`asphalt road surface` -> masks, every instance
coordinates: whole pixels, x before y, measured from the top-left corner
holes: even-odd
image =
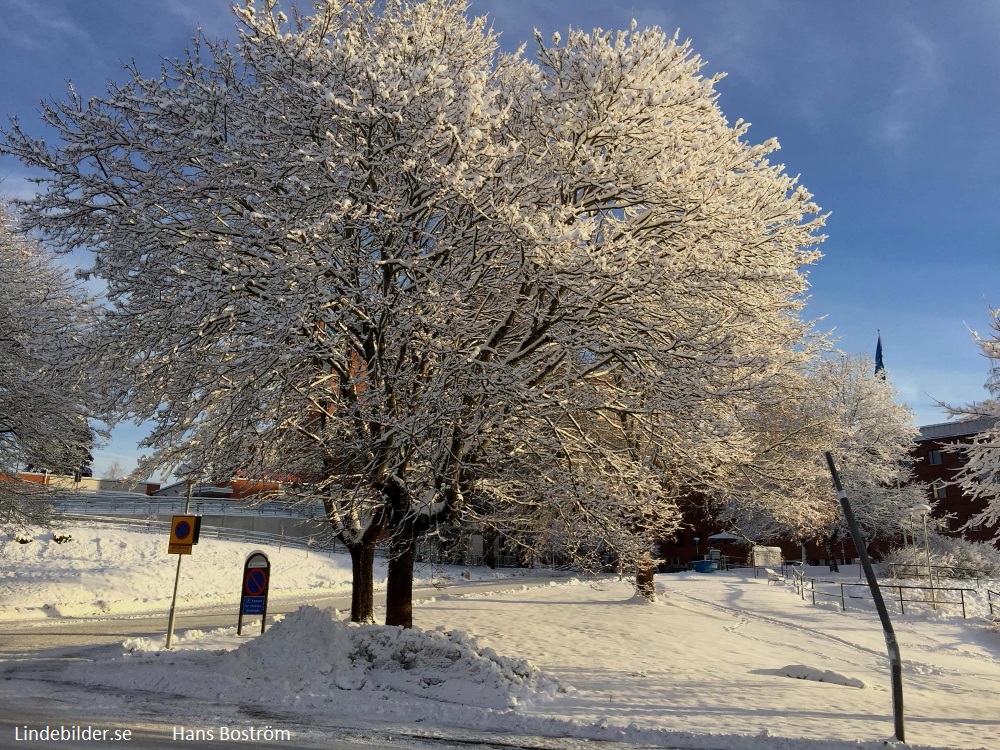
[[[113,644],[130,637],[155,637],[165,635],[167,612],[153,614],[72,618],[0,623],[0,750],[127,748],[150,750],[190,748],[201,750],[244,748],[293,748],[297,750],[369,750],[381,748],[425,750],[531,748],[558,750],[580,747],[577,742],[550,738],[504,737],[466,732],[449,733],[445,736],[423,735],[410,727],[358,728],[315,725],[292,713],[264,711],[258,706],[218,705],[158,693],[126,694],[115,691],[96,693],[93,688],[65,683],[59,674],[68,661],[87,658],[87,651],[97,646]],[[237,605],[178,609],[174,631],[235,626]],[[293,612],[302,604],[349,609],[350,594],[270,599],[268,615]],[[551,577],[521,577],[477,582],[460,582],[446,588],[449,593],[500,591],[524,584],[546,583]],[[414,589],[414,601],[442,595],[441,588],[429,587]],[[384,603],[384,592],[376,592],[376,604]],[[44,734],[46,729],[60,738],[55,741]],[[200,718],[185,724],[184,715]],[[272,729],[271,739],[261,730]],[[326,723],[336,725],[335,715]]]
[[[98,645],[112,644],[131,637],[157,637],[166,634],[168,612],[112,616],[100,616],[0,622],[0,661],[31,655],[37,657],[72,656],[75,651]],[[239,599],[235,596],[233,605],[185,608],[179,605],[175,619],[175,632],[195,628],[203,630],[236,626]],[[413,597],[415,602],[447,593],[485,592],[506,590],[523,585],[537,585],[547,583],[552,577],[518,577],[482,581],[460,581],[443,588],[415,587]],[[348,593],[336,595],[321,594],[288,598],[270,597],[268,601],[268,616],[291,613],[304,604],[349,611],[351,598]],[[384,605],[384,592],[375,591],[375,606]]]

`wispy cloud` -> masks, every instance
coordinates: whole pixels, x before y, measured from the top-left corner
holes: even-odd
[[[192,35],[200,27],[208,38],[234,38],[236,34],[236,19],[232,11],[233,2],[220,1],[208,2],[201,0],[160,0],[160,6],[163,12],[170,14],[181,20],[184,26],[189,28]],[[308,10],[308,4],[299,3],[304,13]]]
[[[944,101],[946,94],[946,79],[943,69],[944,55],[938,44],[931,36],[908,19],[900,19],[895,28],[899,52],[898,84],[892,88],[885,103],[878,111],[878,121],[875,135],[883,144],[896,148],[904,146],[919,123],[929,117]]]
[[[26,51],[34,51],[51,49],[55,46],[69,46],[78,52],[85,52],[89,55],[96,54],[97,47],[89,31],[73,21],[65,11],[65,8],[53,3],[39,3],[34,0],[3,0],[2,6],[5,23],[0,25],[0,41]]]

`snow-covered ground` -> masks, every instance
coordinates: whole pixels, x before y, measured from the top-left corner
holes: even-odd
[[[94,527],[68,526],[58,531],[72,535],[72,542],[56,544],[50,531],[31,533],[32,541],[23,545],[0,536],[0,620],[127,614],[163,611],[169,606],[175,578],[177,555],[167,555],[167,543],[163,534],[146,533],[110,525]],[[238,605],[244,559],[258,545],[204,538],[183,561],[178,598],[179,607],[233,604],[234,596]],[[288,597],[351,592],[351,564],[349,556],[287,547],[264,548],[271,562],[270,596]],[[427,566],[417,572],[423,582],[468,573],[471,579],[493,578],[498,574],[486,569],[438,568]],[[385,561],[376,561],[376,585],[385,586]]]
[[[607,740],[680,748],[726,750],[875,748],[892,735],[888,666],[881,628],[873,612],[812,605],[786,587],[770,585],[746,572],[657,576],[660,605],[639,604],[621,581],[559,580],[543,586],[510,582],[501,592],[461,592],[461,571],[454,570],[454,585],[414,608],[419,632],[345,624],[343,614],[306,607],[271,625],[262,637],[236,636],[233,628],[179,632],[173,652],[164,652],[163,638],[124,638],[115,646],[99,646],[62,665],[57,677],[95,695],[107,689],[157,691],[192,723],[184,696],[218,707],[260,704],[290,712],[309,727],[393,727],[422,732],[486,731],[508,738],[524,735]],[[974,603],[977,614],[967,619],[940,611],[893,616],[903,656],[907,739],[912,747],[1000,748],[1000,632]],[[172,585],[175,562],[161,536],[109,529],[70,529],[75,541],[61,546],[41,539],[28,545],[7,545],[0,554],[0,617],[17,618],[43,613],[119,612],[163,606],[163,582]],[[212,541],[185,561],[183,590],[192,602],[234,601],[247,545]],[[308,594],[345,588],[350,578],[348,560],[271,549],[273,586]],[[0,681],[1,691],[32,675],[22,661],[13,680]],[[858,581],[854,569],[843,574],[846,581]]]

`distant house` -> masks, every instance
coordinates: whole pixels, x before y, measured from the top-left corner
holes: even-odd
[[[36,484],[76,490],[124,492],[148,495],[154,494],[160,487],[160,483],[148,482],[141,482],[134,484],[122,479],[107,479],[85,476],[77,476],[70,474],[55,474],[44,471],[20,471],[16,474],[20,480]]]
[[[192,497],[202,499],[231,499],[236,500],[278,490],[281,486],[280,481],[269,479],[255,479],[239,477],[235,477],[228,481],[215,484],[195,483],[192,488]],[[159,488],[150,494],[157,497],[185,497],[187,493],[187,481],[182,480]]]
[[[932,514],[938,521],[939,531],[962,536],[971,541],[982,541],[991,542],[997,531],[997,527],[977,526],[962,528],[985,509],[986,500],[970,498],[957,485],[951,484],[957,472],[965,465],[966,455],[964,450],[947,450],[946,446],[968,444],[979,434],[996,426],[996,419],[987,416],[974,419],[962,420],[924,426],[919,428],[920,434],[913,452],[915,460],[914,473],[919,481],[927,483],[929,489],[927,501],[933,508]]]

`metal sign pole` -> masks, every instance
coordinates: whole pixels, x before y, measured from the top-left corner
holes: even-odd
[[[882,626],[891,668],[891,680],[895,734],[896,740],[901,743],[905,742],[904,731],[903,699],[901,669],[901,654],[884,601],[867,552],[867,546],[860,528],[856,521],[831,453],[827,450],[824,454],[831,473],[837,496],[844,512],[854,543],[863,567]]]
[[[171,646],[175,620],[176,608],[176,603],[178,591],[181,565],[184,556],[178,553],[178,559],[171,603],[168,619],[166,642],[165,648],[169,650]],[[185,516],[189,511],[192,494],[192,482],[189,478],[187,485],[187,494],[184,511]]]

